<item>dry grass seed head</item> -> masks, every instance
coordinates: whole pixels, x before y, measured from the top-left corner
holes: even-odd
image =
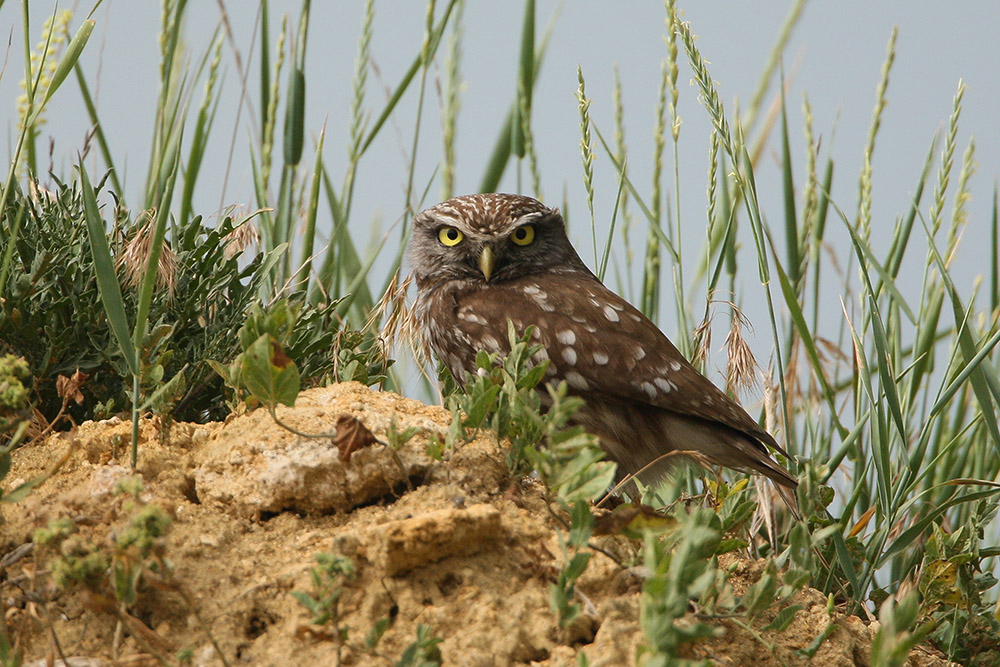
[[[224,253],[227,260],[231,259],[245,251],[249,247],[259,245],[260,235],[256,227],[251,221],[247,220],[235,228],[224,237],[226,244]]]
[[[137,216],[135,224],[138,230],[126,244],[116,266],[118,270],[123,272],[126,284],[134,290],[140,286],[144,277],[152,244],[151,223],[156,213],[156,209],[147,209]],[[167,290],[171,299],[175,290],[178,261],[177,256],[164,238],[157,266],[156,285]]]
[[[384,319],[384,323],[379,334],[379,338],[388,350],[396,349],[397,343],[402,342],[413,356],[419,368],[424,372],[431,358],[429,347],[423,339],[415,313],[415,303],[408,303],[407,295],[414,279],[412,274],[400,281],[397,273],[390,282],[386,291],[375,305],[366,328],[371,327]]]
[[[729,391],[734,394],[738,394],[752,388],[758,382],[757,373],[758,366],[749,345],[742,335],[742,326],[750,326],[748,321],[737,306],[733,302],[728,302],[732,312],[731,325],[725,341],[728,359],[726,384]]]
[[[711,343],[711,326],[712,316],[707,312],[705,317],[692,333],[694,344],[694,357],[691,361],[699,366],[703,367],[709,355]]]

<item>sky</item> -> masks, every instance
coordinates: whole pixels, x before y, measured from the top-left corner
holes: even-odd
[[[832,198],[849,216],[855,211],[863,152],[890,33],[897,26],[896,56],[873,158],[873,245],[885,252],[895,219],[905,213],[935,132],[945,129],[960,79],[966,84],[952,183],[956,181],[963,151],[974,136],[977,169],[969,181],[968,225],[955,275],[960,291],[967,296],[988,265],[989,220],[994,187],[1000,172],[1000,39],[1000,4],[986,2],[952,3],[906,0],[825,0],[808,3],[783,55],[793,161],[798,179],[804,174],[803,95],[808,94],[823,160],[830,154],[837,163]],[[612,85],[615,65],[621,73],[630,177],[650,188],[655,109],[661,64],[666,58],[664,5],[649,1],[572,0],[562,3],[538,0],[538,36],[555,14],[551,40],[533,99],[533,118],[545,199],[551,206],[569,202],[570,236],[588,263],[593,256],[580,157],[577,67],[583,69],[594,124],[608,137],[613,131]],[[160,2],[105,0],[94,16],[97,25],[81,62],[97,92],[97,105],[130,200],[139,201],[148,160],[158,82]],[[468,0],[463,19],[462,108],[457,131],[457,193],[476,192],[489,154],[515,92],[522,4]],[[307,53],[307,142],[326,124],[325,161],[335,184],[342,181],[346,162],[351,84],[362,12],[362,2],[313,2]],[[678,2],[716,81],[727,111],[750,100],[791,2]],[[416,86],[403,98],[396,120],[374,142],[359,171],[351,227],[362,246],[398,222],[405,208],[406,175],[417,103]],[[195,194],[195,211],[210,214],[229,204],[253,204],[247,111],[240,103],[240,75],[228,43],[222,56],[225,76],[211,144]],[[664,184],[672,204],[679,196],[686,237],[703,238],[710,125],[682,51],[680,57],[679,195],[674,190],[669,152]],[[372,53],[379,75],[370,77],[366,98],[369,112],[376,115],[421,46],[426,4],[414,1],[376,1]],[[240,57],[257,56],[253,41],[256,2],[194,0],[188,5],[185,39],[195,58],[205,50],[225,8]],[[68,175],[90,125],[72,76],[52,101],[40,146],[52,139],[55,173]],[[16,131],[18,83],[23,71],[20,3],[7,2],[0,9],[0,27],[10,43],[0,85],[6,127],[0,152],[9,155]],[[779,145],[775,132],[757,169],[757,185],[764,214],[779,228],[782,214]],[[432,178],[441,154],[437,96],[430,85],[416,161],[416,179],[421,188]],[[618,173],[597,145],[595,215],[603,230],[611,219],[618,183]],[[272,39],[283,12],[294,26],[300,2],[271,2]],[[50,3],[30,2],[32,42],[37,40]],[[829,237],[841,261],[851,252],[846,233],[838,222]],[[906,265],[919,289],[924,259],[922,250]],[[663,304],[662,328],[674,336],[673,305]],[[764,344],[768,339],[765,314],[752,314]],[[423,205],[439,201],[440,181],[435,181]],[[78,3],[79,13],[70,26],[74,33],[90,3]],[[510,167],[500,189],[518,189]],[[759,286],[749,285],[745,298],[759,304]],[[88,165],[96,172],[104,170],[93,151]],[[322,210],[319,224],[329,226],[329,213]],[[249,83],[256,96],[256,65]],[[201,95],[200,83],[193,92],[196,105]],[[232,145],[232,168],[224,181]]]

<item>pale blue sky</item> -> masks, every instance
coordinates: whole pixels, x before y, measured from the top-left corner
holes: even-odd
[[[970,134],[975,136],[977,171],[970,181],[969,223],[956,276],[963,293],[969,294],[976,276],[985,272],[992,188],[1000,172],[1000,38],[1000,5],[990,2],[948,3],[907,1],[827,0],[808,4],[785,53],[785,69],[792,81],[787,94],[796,173],[801,185],[805,151],[801,108],[803,91],[809,94],[824,159],[830,149],[836,162],[833,200],[850,214],[856,209],[858,175],[887,42],[893,25],[899,25],[896,60],[874,158],[873,239],[883,249],[896,217],[905,211],[934,132],[945,127],[959,78],[967,84],[953,183]],[[571,0],[563,4],[534,97],[535,132],[547,203],[560,206],[565,189],[573,218],[571,235],[588,262],[592,256],[579,154],[579,118],[575,96],[578,64],[584,69],[594,122],[609,137],[612,130],[612,67],[617,62],[622,74],[631,177],[649,192],[654,113],[661,61],[666,57],[662,3]],[[131,201],[138,202],[147,163],[156,93],[160,2],[106,0],[96,14],[97,26],[82,62],[92,82],[99,82],[98,106]],[[462,73],[466,83],[458,129],[458,193],[474,191],[514,93],[522,4],[470,0],[465,10]],[[311,137],[328,121],[324,158],[336,184],[341,182],[345,165],[350,89],[361,16],[362,2],[314,2],[307,54],[307,131]],[[748,102],[790,2],[679,2],[730,111],[735,98]],[[395,124],[382,133],[360,166],[352,225],[363,244],[371,234],[373,220],[381,220],[382,230],[401,216],[406,182],[405,148],[411,146],[416,87],[404,98]],[[224,52],[225,80],[211,146],[196,193],[195,211],[208,214],[225,204],[252,203],[246,109],[241,117],[229,183],[222,182],[238,105],[239,75],[228,46]],[[377,1],[372,51],[382,78],[370,77],[367,102],[374,114],[383,107],[385,85],[393,88],[421,45],[425,6],[421,1]],[[703,234],[709,125],[681,52],[681,195],[685,233],[699,243]],[[72,76],[53,101],[43,138],[54,138],[56,173],[67,175],[89,126]],[[23,74],[20,3],[7,2],[0,11],[0,26],[12,41],[0,90],[6,113],[6,145],[15,132],[17,83]],[[439,107],[431,86],[415,174],[420,189],[432,175],[440,155]],[[763,210],[777,227],[782,214],[776,134],[757,176]],[[202,53],[220,17],[219,2],[190,1],[186,39],[194,54]],[[596,209],[600,224],[607,225],[614,203],[618,175],[598,147]],[[226,2],[236,41],[244,58],[250,49],[256,2]],[[841,225],[831,218],[830,239],[842,261],[851,252]],[[300,2],[271,2],[272,40],[283,11],[296,18]],[[52,4],[32,1],[34,41]],[[539,37],[557,3],[538,0]],[[673,333],[672,305],[664,304],[664,330]],[[922,275],[922,250],[912,257],[914,276]],[[510,169],[501,189],[516,190],[514,171]],[[437,202],[441,186],[434,184],[426,204]],[[256,100],[257,68],[251,70],[251,89]],[[674,195],[669,162],[665,187]],[[757,337],[768,339],[761,321]]]

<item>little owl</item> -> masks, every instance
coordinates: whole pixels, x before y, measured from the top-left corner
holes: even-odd
[[[533,359],[549,361],[547,381],[566,381],[570,392],[586,400],[574,420],[597,437],[610,458],[618,464],[619,479],[636,472],[646,484],[660,479],[670,466],[667,460],[648,465],[671,451],[697,451],[713,464],[760,473],[771,479],[786,498],[794,498],[795,479],[769,456],[767,447],[788,456],[771,436],[735,402],[698,371],[679,352],[657,326],[625,300],[605,287],[585,265],[568,240],[561,213],[527,196],[488,193],[456,197],[425,210],[414,218],[409,252],[418,289],[416,313],[425,340],[459,383],[476,370],[477,351],[508,353],[508,320],[520,336],[533,324],[535,341],[544,346]]]

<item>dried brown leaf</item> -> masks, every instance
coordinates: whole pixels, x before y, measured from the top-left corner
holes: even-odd
[[[339,451],[339,458],[345,463],[349,462],[352,453],[360,449],[374,445],[378,442],[374,435],[364,424],[354,417],[347,415],[341,415],[338,419],[336,426],[336,433],[333,442]]]
[[[62,375],[58,375],[56,385],[57,395],[66,402],[71,400],[80,405],[84,402],[84,397],[80,389],[90,376],[77,369],[75,373],[69,377]]]

